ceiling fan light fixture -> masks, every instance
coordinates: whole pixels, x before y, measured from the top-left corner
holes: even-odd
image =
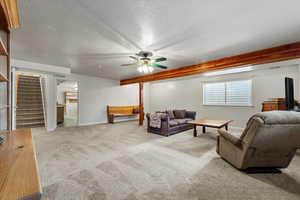
[[[143,67],[143,71],[144,73],[148,73],[149,72],[148,67],[147,65],[143,65],[142,69]]]
[[[150,73],[154,71],[154,68],[151,66],[149,66],[148,69]]]
[[[143,68],[144,67],[140,66],[136,69],[141,73],[143,72]]]
[[[138,71],[141,73],[146,73],[144,74],[150,73],[154,71],[154,68],[153,67],[146,64],[144,64],[140,66],[137,68],[137,72]]]

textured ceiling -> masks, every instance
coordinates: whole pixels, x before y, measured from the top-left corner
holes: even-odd
[[[294,0],[285,1],[263,0],[242,1],[238,0],[217,1],[207,0],[191,0],[187,1],[177,0],[20,0],[21,28],[15,31],[13,35],[13,58],[22,59],[27,61],[71,67],[72,72],[77,73],[115,79],[123,79],[139,75],[135,67],[121,67],[120,64],[132,62],[127,56],[142,50],[154,51],[155,55],[167,57],[168,61],[162,64],[174,68],[260,49],[267,48],[300,40],[300,0]]]

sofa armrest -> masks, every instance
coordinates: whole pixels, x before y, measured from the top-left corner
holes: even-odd
[[[194,120],[195,120],[196,114],[196,112],[192,111],[186,111],[185,116],[186,118],[190,118]]]
[[[169,120],[169,115],[165,114],[161,116],[161,131],[163,132],[167,132],[169,128],[169,122],[170,118]]]
[[[162,114],[161,117],[161,121],[169,121],[169,115],[165,114]]]
[[[219,129],[218,132],[220,135],[222,137],[233,144],[240,147],[242,143],[240,139],[231,134],[225,130],[221,129]]]

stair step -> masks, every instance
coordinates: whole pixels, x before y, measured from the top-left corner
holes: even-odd
[[[24,127],[28,128],[41,127],[45,126],[45,123],[43,122],[34,122],[32,123],[20,123],[15,126],[18,128],[26,128]]]
[[[41,90],[41,88],[31,88],[27,87],[25,88],[18,88],[17,91],[18,93],[21,92],[19,93],[24,92],[40,92]]]
[[[18,99],[17,102],[17,104],[32,104],[30,103],[37,104],[42,104],[42,100],[40,99],[41,100],[37,99],[32,100],[26,99]]]
[[[31,96],[27,95],[29,96],[25,96],[19,97],[18,96],[17,101],[23,101],[21,100],[30,101],[32,100],[33,101],[39,100],[40,102],[42,99],[42,97],[40,96]]]
[[[24,95],[20,96],[16,99],[19,100],[42,100],[42,97],[41,96],[27,95]]]
[[[37,90],[39,91],[26,91],[28,92],[24,91],[18,91],[18,96],[21,95],[37,95],[41,96],[41,90]]]
[[[38,86],[39,88],[40,84],[38,83],[28,83],[30,82],[26,83],[20,82],[18,84],[19,88],[21,86],[27,86],[25,87],[33,86],[37,87]]]
[[[22,95],[20,96],[27,95],[27,94],[34,95],[41,94],[41,89],[37,89],[33,88],[35,89],[25,89],[19,90],[17,91],[18,95]]]
[[[42,107],[38,108],[19,108],[18,106],[17,111],[17,115],[20,111],[20,113],[25,112],[39,112],[37,111],[43,112],[43,108]]]
[[[38,80],[41,78],[39,77],[24,76],[19,76],[19,79],[26,80]]]
[[[20,108],[38,108],[43,109],[43,105],[41,104],[17,104],[17,107]]]
[[[18,90],[23,90],[26,89],[24,90],[33,89],[40,89],[40,85],[19,85],[18,88]]]
[[[39,121],[43,121],[44,119],[43,115],[41,116],[26,116],[18,117],[17,115],[17,123],[22,122],[29,122],[27,121],[32,122]]]
[[[15,115],[18,117],[34,116],[43,116],[43,112],[41,111],[34,111],[36,112],[32,111],[17,111],[19,112]]]
[[[38,82],[41,80],[39,78],[35,79],[21,78],[20,77],[18,81],[21,82],[19,81],[26,82]]]
[[[23,89],[33,89],[31,88],[35,89],[40,88],[40,85],[18,85],[18,90]]]
[[[18,83],[40,83],[40,79],[34,79],[36,80],[31,79],[33,80],[27,79],[20,79],[19,78]]]
[[[42,107],[42,101],[17,101],[17,105],[20,106],[26,105],[25,106],[34,104],[35,105],[41,105]]]
[[[33,123],[44,123],[44,119],[18,119],[16,120],[17,124],[21,124],[28,123],[26,124]]]

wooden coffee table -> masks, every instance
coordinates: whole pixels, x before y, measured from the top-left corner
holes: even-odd
[[[194,137],[197,137],[197,126],[202,126],[202,132],[205,133],[206,131],[206,127],[216,128],[220,129],[219,128],[225,127],[226,130],[228,130],[228,124],[233,121],[231,120],[223,120],[215,119],[204,118],[200,119],[187,122],[194,125]]]

